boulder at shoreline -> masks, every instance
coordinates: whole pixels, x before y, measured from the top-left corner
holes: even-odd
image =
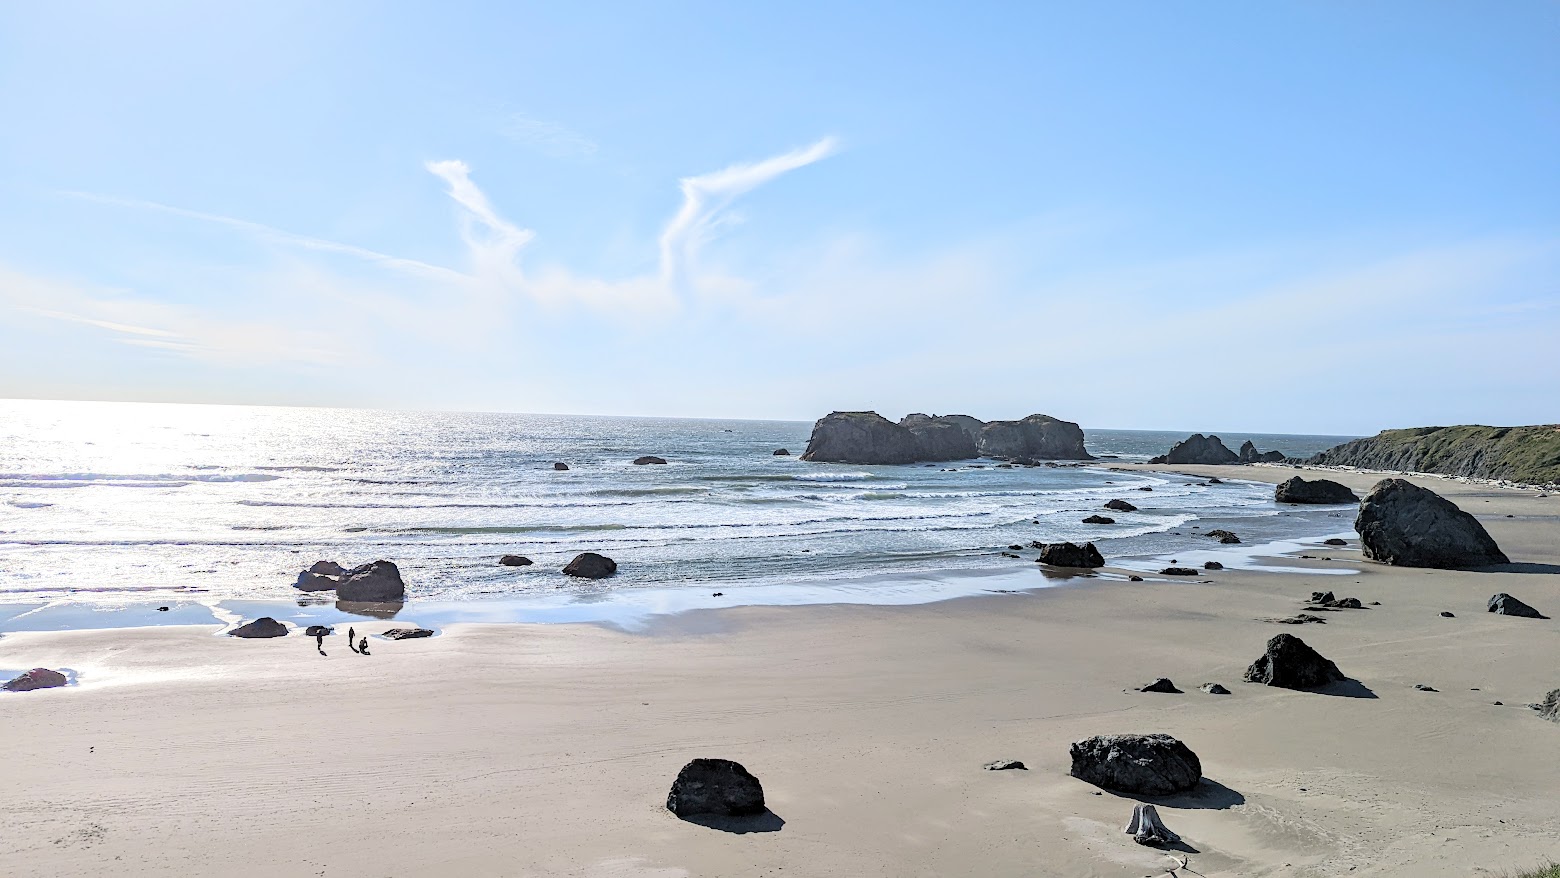
[[[2,687],[5,691],[20,692],[33,691],[38,689],[62,687],[68,685],[68,678],[60,672],[46,668],[34,668],[6,682]]]
[[[389,602],[405,600],[405,587],[398,569],[394,563],[381,559],[352,569],[341,578],[336,589],[338,600],[353,602]]]
[[[1190,790],[1198,785],[1202,777],[1200,759],[1184,743],[1167,734],[1121,734],[1097,736],[1074,742],[1070,747],[1072,776],[1106,789],[1138,795],[1165,796]]]
[[[1104,558],[1091,541],[1080,546],[1069,541],[1059,543],[1040,544],[1039,562],[1052,566],[1074,568],[1096,568],[1104,566]]]
[[[228,632],[229,636],[256,639],[271,638],[287,636],[289,632],[286,626],[273,618],[266,616],[237,627]]]
[[[1275,487],[1275,502],[1295,504],[1316,504],[1320,505],[1356,503],[1360,500],[1351,489],[1339,483],[1326,479],[1306,480],[1297,475]]]
[[[501,557],[498,563],[503,566],[517,567],[526,566],[531,566],[534,562],[529,558],[524,556],[512,554],[506,554]]]
[[[570,576],[589,579],[600,579],[609,577],[617,573],[617,564],[613,559],[593,552],[586,552],[578,555],[563,568],[562,572]]]
[[[1354,528],[1361,536],[1364,557],[1391,565],[1443,569],[1462,569],[1510,563],[1476,518],[1437,494],[1403,479],[1389,478],[1377,483],[1361,502]]]

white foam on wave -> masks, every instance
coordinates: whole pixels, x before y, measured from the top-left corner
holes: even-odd
[[[867,472],[855,472],[853,473],[811,473],[794,475],[790,478],[796,481],[820,483],[842,481],[859,481],[874,478],[874,474]]]

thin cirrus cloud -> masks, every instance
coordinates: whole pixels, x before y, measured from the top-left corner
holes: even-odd
[[[157,212],[225,227],[262,242],[288,249],[344,256],[412,282],[401,294],[383,291],[382,314],[393,315],[402,326],[434,328],[449,322],[452,313],[484,312],[519,296],[552,308],[575,306],[629,314],[680,307],[690,297],[743,284],[702,271],[699,257],[723,225],[729,208],[743,194],[836,152],[837,140],[828,136],[805,148],[679,180],[683,201],[658,238],[659,263],[655,272],[619,280],[579,274],[560,266],[546,266],[529,276],[522,266],[522,253],[537,234],[505,218],[473,179],[471,167],[459,159],[428,161],[425,170],[442,180],[459,213],[460,232],[468,263],[464,270],[394,255],[359,246],[292,232],[248,220],[159,203],[83,192],[65,192],[67,197],[118,207]],[[24,303],[8,297],[34,316],[89,326],[112,333],[124,344],[163,349],[195,358],[228,362],[272,362],[280,360],[317,364],[329,360],[313,342],[277,343],[281,334],[189,304],[168,305],[151,296],[121,290],[108,297],[84,291],[65,297],[55,286],[50,308],[37,299]],[[343,299],[362,295],[363,283],[323,265],[307,272],[312,284]],[[264,284],[265,269],[237,266],[252,282]],[[318,315],[289,312],[286,322],[306,325]],[[266,336],[268,346],[237,342],[245,337]],[[295,274],[277,277],[282,284],[296,280]]]
[[[596,154],[599,148],[596,142],[578,132],[559,123],[535,118],[519,113],[512,113],[500,126],[499,131],[511,141],[530,147],[545,155],[556,158],[584,158]]]

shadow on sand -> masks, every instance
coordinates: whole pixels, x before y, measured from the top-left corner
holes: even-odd
[[[1357,680],[1350,678],[1308,691],[1329,696],[1368,699],[1374,699],[1378,697],[1373,691]]]
[[[1239,792],[1211,779],[1204,777],[1195,788],[1187,792],[1169,796],[1159,797],[1136,795],[1106,790],[1127,801],[1144,803],[1164,807],[1189,810],[1222,810],[1234,807],[1245,803],[1245,797]]]
[[[1515,562],[1506,564],[1477,568],[1476,572],[1493,573],[1543,574],[1560,574],[1560,565],[1534,562]]]
[[[766,809],[762,814],[735,816],[709,814],[691,815],[678,817],[683,821],[734,834],[777,832],[784,826],[785,821],[773,812]]]

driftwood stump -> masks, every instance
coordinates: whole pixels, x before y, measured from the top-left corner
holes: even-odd
[[[1147,804],[1139,804],[1134,806],[1132,817],[1123,831],[1133,836],[1137,844],[1157,846],[1172,844],[1180,840],[1179,836],[1163,825],[1154,806]]]

